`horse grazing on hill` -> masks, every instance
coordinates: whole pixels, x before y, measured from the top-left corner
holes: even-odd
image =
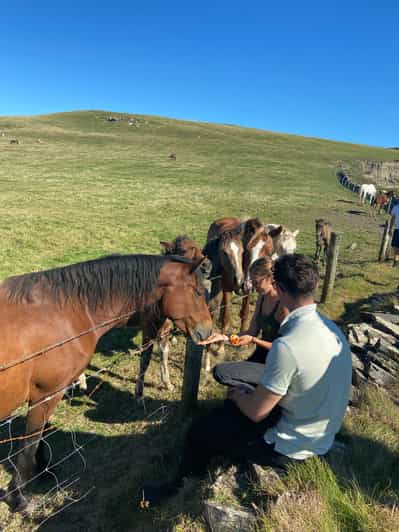
[[[208,337],[212,329],[211,317],[206,303],[201,263],[174,256],[168,257],[145,255],[126,255],[106,257],[60,268],[9,278],[0,285],[0,330],[1,340],[0,363],[0,419],[4,419],[25,402],[29,403],[24,437],[21,442],[6,500],[14,510],[24,510],[29,503],[22,489],[32,478],[37,467],[46,467],[40,442],[44,428],[67,387],[79,376],[89,363],[99,338],[115,326],[124,326],[137,312],[147,312],[160,320],[171,319],[178,328],[197,342]]]
[[[332,229],[332,224],[324,219],[316,219],[315,222],[316,244],[316,250],[314,260],[318,262],[320,259],[321,252],[323,248],[322,260],[323,264],[324,264],[327,257],[329,245],[330,245]]]
[[[372,204],[376,195],[377,191],[375,186],[372,184],[363,184],[360,186],[359,193],[360,203],[362,204],[366,202],[366,201]]]
[[[291,254],[295,253],[297,246],[296,238],[299,233],[299,229],[292,231],[285,227],[285,226],[273,224],[266,224],[266,228],[269,234],[273,235],[273,241],[274,253],[272,257],[274,261],[275,260],[282,255]],[[274,232],[279,228],[281,228],[279,232]]]
[[[135,396],[138,401],[142,401],[144,390],[144,383],[145,375],[152,357],[154,344],[150,340],[156,337],[161,357],[160,369],[161,373],[161,382],[170,392],[174,388],[170,380],[168,364],[170,331],[173,327],[173,322],[169,319],[165,319],[163,323],[153,319],[153,316],[143,313],[138,320],[143,329],[143,339],[145,344],[149,342],[149,347],[140,355],[140,364],[139,373],[136,380],[135,392]],[[204,279],[209,275],[211,267],[210,263],[203,255],[200,247],[196,241],[186,236],[178,236],[172,241],[160,241],[162,252],[164,256],[178,255],[198,262],[202,260],[200,268],[204,275]],[[155,331],[156,325],[159,325],[159,329]]]

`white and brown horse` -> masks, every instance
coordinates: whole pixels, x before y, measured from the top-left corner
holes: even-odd
[[[266,228],[269,233],[273,235],[273,244],[274,248],[273,259],[274,260],[283,255],[295,253],[297,245],[296,237],[299,233],[299,229],[292,231],[286,227],[281,225],[271,224],[267,224]],[[279,231],[276,235],[275,231],[279,228],[281,228],[280,233]]]
[[[263,256],[271,256],[273,252],[273,238],[258,219],[254,218],[244,221],[236,217],[227,217],[216,220],[212,223],[208,231],[207,243],[202,253],[209,257],[213,265],[211,277],[212,281],[210,308],[214,323],[216,323],[220,309],[221,332],[226,333],[231,321],[231,299],[233,291],[239,294],[241,290],[244,294],[240,313],[241,321],[241,330],[245,330],[248,326],[249,316],[249,295],[252,289],[249,277],[249,268],[254,261]],[[281,229],[279,228],[272,233],[277,236]],[[206,365],[209,370],[209,356]]]

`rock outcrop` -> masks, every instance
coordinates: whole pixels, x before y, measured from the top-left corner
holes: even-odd
[[[386,161],[366,160],[360,162],[362,171],[364,178],[369,177],[371,181],[382,187],[399,186],[399,160],[391,161]]]

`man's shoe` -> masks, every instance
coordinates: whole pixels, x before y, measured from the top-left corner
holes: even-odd
[[[171,497],[177,493],[179,489],[179,485],[174,482],[167,482],[165,483],[159,484],[153,483],[145,484],[142,489],[142,496],[140,502],[140,508],[147,508],[160,505],[165,499]]]

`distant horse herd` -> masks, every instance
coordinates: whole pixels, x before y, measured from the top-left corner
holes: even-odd
[[[389,213],[394,205],[399,202],[399,197],[395,196],[394,190],[389,191],[383,190],[377,191],[377,190],[374,184],[359,184],[351,180],[342,170],[337,173],[337,178],[341,185],[359,195],[360,202],[361,204],[368,203],[379,213],[384,210]]]

